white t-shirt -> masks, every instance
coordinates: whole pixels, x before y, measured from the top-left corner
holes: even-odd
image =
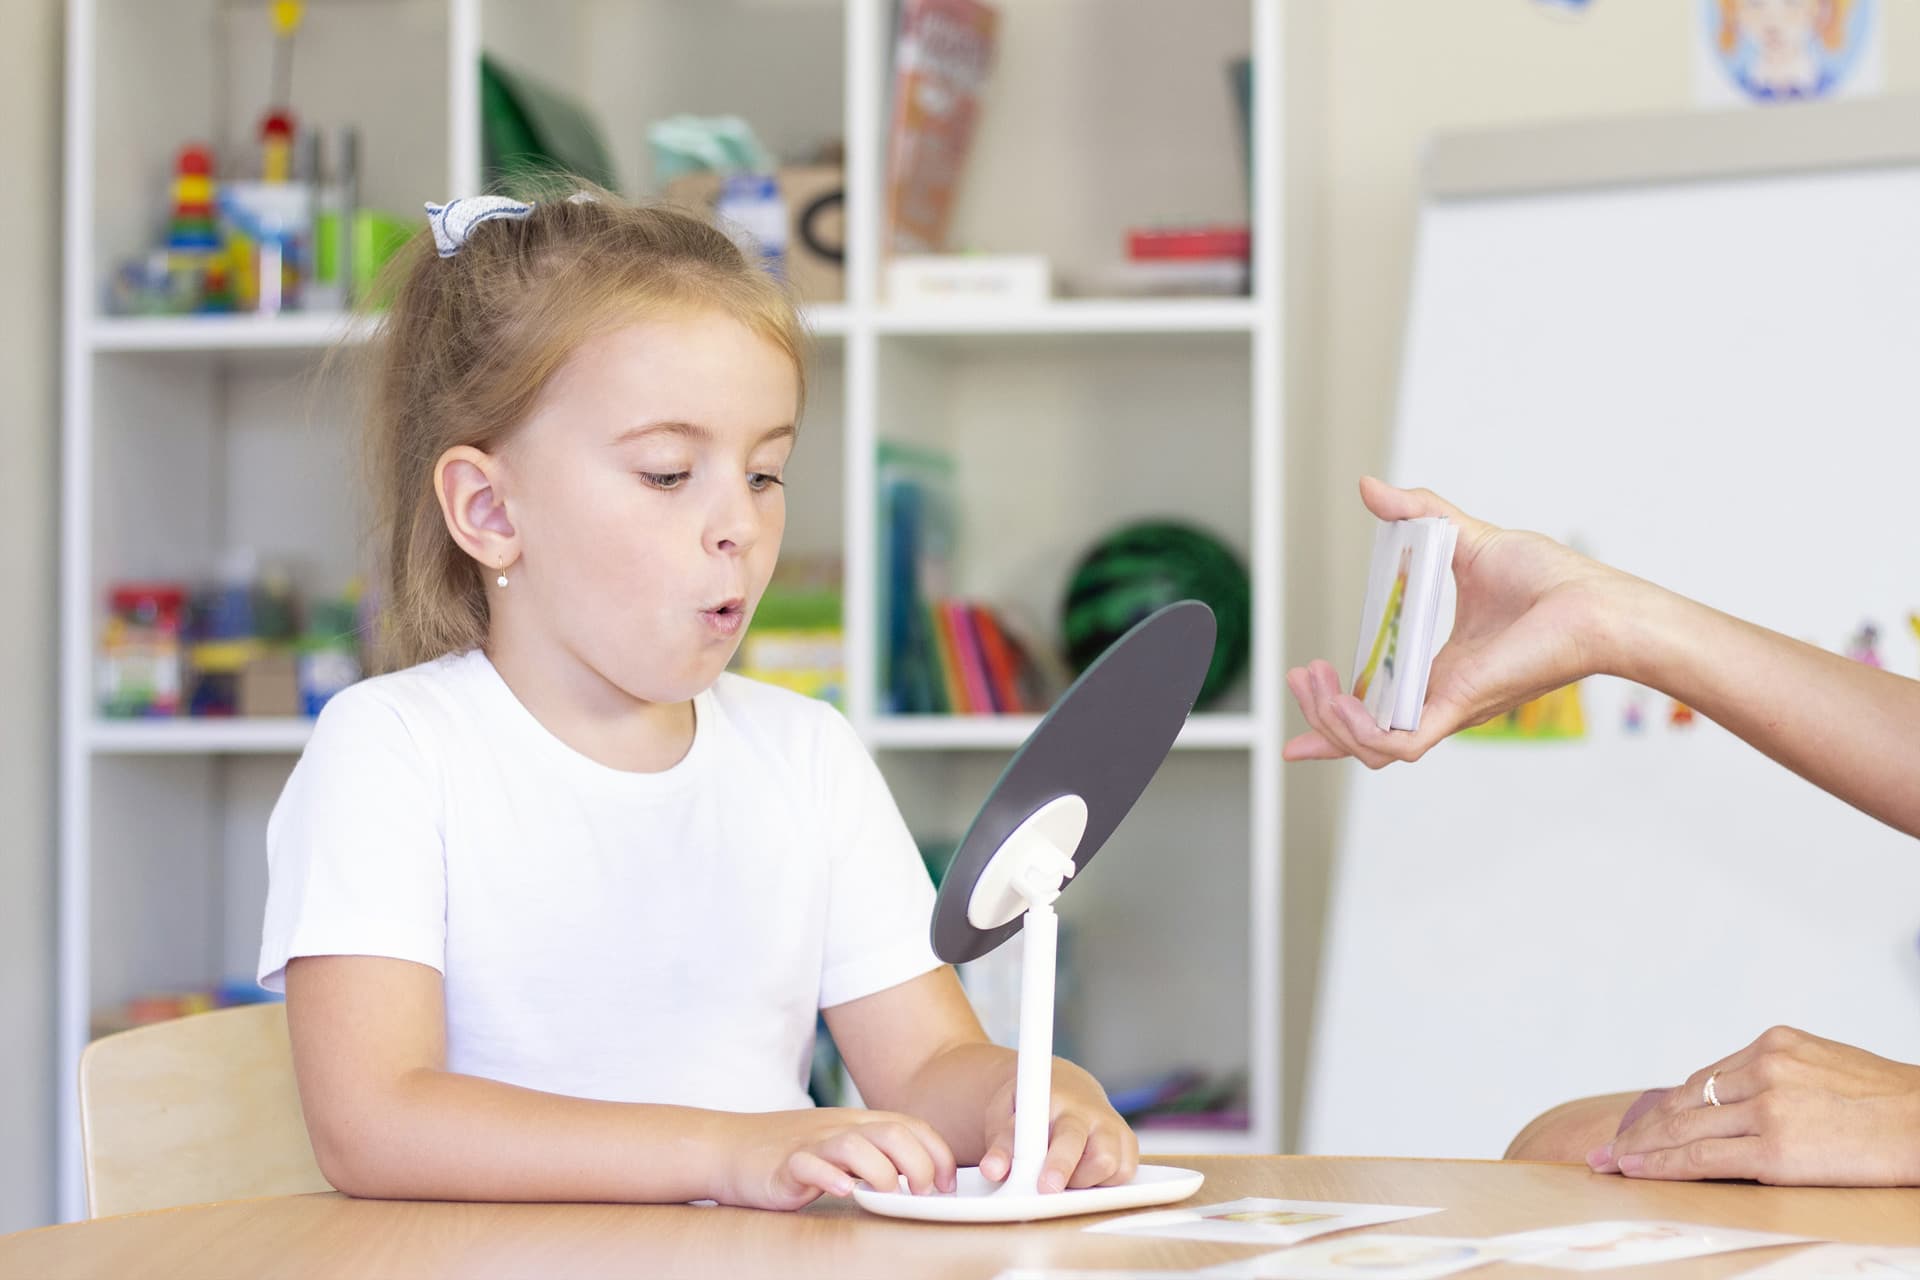
[[[696,698],[694,744],[674,768],[649,775],[606,768],[564,745],[519,702],[481,651],[361,682],[330,700],[268,823],[269,888],[258,977],[280,991],[289,958],[332,953],[392,957],[432,966],[444,975],[448,1069],[568,1096],[745,1111],[802,1108],[818,1011],[910,980],[938,966],[929,942],[933,887],[880,773],[849,725],[830,705],[728,674]]]

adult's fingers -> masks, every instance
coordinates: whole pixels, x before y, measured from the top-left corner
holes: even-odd
[[[1303,714],[1312,732],[1324,743],[1331,754],[1328,758],[1343,758],[1352,753],[1336,727],[1326,720],[1326,697],[1322,687],[1327,677],[1322,674],[1322,667],[1331,672],[1330,664],[1317,660],[1300,671],[1296,694]],[[1290,688],[1294,688],[1295,682],[1290,678]]]
[[[1427,489],[1402,489],[1388,484],[1374,477],[1362,477],[1360,489],[1363,502],[1373,514],[1386,521],[1443,515],[1451,520],[1459,530],[1451,566],[1457,574],[1470,564],[1478,546],[1487,533],[1495,531],[1495,527],[1465,513],[1445,499]]]
[[[1347,758],[1347,753],[1334,745],[1316,731],[1308,731],[1288,740],[1283,746],[1282,758],[1286,761],[1334,760]]]
[[[1642,1116],[1672,1095],[1673,1088],[1657,1088],[1644,1091],[1633,1101],[1619,1119],[1612,1137],[1606,1144],[1588,1153],[1587,1162],[1595,1173],[1615,1173],[1619,1172],[1615,1157],[1615,1144]]]
[[[1428,517],[1446,517],[1462,525],[1478,525],[1483,523],[1467,515],[1449,501],[1425,488],[1408,489],[1394,486],[1372,476],[1363,476],[1360,482],[1360,495],[1368,510],[1382,520],[1398,520]]]
[[[1620,1172],[1628,1177],[1665,1180],[1758,1179],[1762,1171],[1767,1141],[1758,1135],[1727,1138],[1708,1138],[1679,1147],[1627,1155],[1620,1158]]]
[[[1770,1054],[1785,1051],[1801,1033],[1785,1027],[1776,1027],[1769,1030],[1739,1050],[1695,1072],[1661,1104],[1663,1109],[1672,1110],[1711,1106],[1705,1095],[1706,1081],[1714,1079],[1715,1095],[1722,1103],[1748,1098],[1758,1091],[1751,1075],[1736,1075]]]
[[[1308,719],[1322,735],[1370,768],[1377,769],[1396,758],[1361,740],[1358,735],[1364,728],[1379,733],[1364,705],[1350,695],[1341,692],[1337,673],[1330,663],[1318,659],[1308,667],[1308,681],[1313,694],[1313,703]]]
[[[1690,1108],[1670,1114],[1652,1109],[1616,1138],[1612,1146],[1614,1164],[1619,1167],[1628,1156],[1679,1148],[1705,1140],[1760,1135],[1764,1117],[1760,1100],[1751,1099],[1715,1107]]]
[[[1459,710],[1437,700],[1423,709],[1421,727],[1416,731],[1382,729],[1359,698],[1340,692],[1336,673],[1329,662],[1313,662],[1307,672],[1315,697],[1315,710],[1310,720],[1317,718],[1319,731],[1331,742],[1375,769],[1396,761],[1412,761],[1421,758],[1431,747],[1460,725]]]
[[[1778,1061],[1763,1055],[1756,1055],[1720,1068],[1712,1074],[1715,1098],[1721,1103],[1721,1111],[1734,1104],[1747,1102],[1757,1097],[1779,1081]],[[1690,1110],[1711,1111],[1717,1109],[1704,1100],[1704,1080],[1700,1095],[1693,1100],[1699,1104]]]
[[[1650,1106],[1638,1109],[1608,1146],[1589,1154],[1589,1165],[1597,1172],[1620,1172],[1619,1157],[1626,1152],[1645,1151],[1668,1145],[1651,1136],[1679,1122],[1677,1118],[1689,1113],[1716,1110],[1704,1095],[1707,1080],[1714,1081],[1714,1095],[1724,1111],[1731,1104],[1749,1101],[1759,1095],[1769,1083],[1766,1071],[1758,1065],[1770,1055],[1784,1050],[1803,1034],[1786,1027],[1775,1027],[1741,1049],[1691,1074],[1684,1082],[1669,1089]]]
[[[1329,740],[1315,727],[1310,727],[1308,731],[1292,738],[1283,747],[1283,760],[1345,759],[1345,752]],[[1309,716],[1314,694],[1306,667],[1291,668],[1286,675],[1287,687],[1305,716]]]
[[[1306,668],[1305,681],[1309,697],[1303,705],[1303,712],[1310,726],[1334,749],[1346,756],[1360,756],[1360,751],[1348,728],[1333,709],[1339,693],[1338,678],[1330,663],[1316,659]],[[1375,762],[1362,759],[1372,767],[1379,767]]]

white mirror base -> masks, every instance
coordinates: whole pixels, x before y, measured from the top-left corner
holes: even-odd
[[[1047,1193],[1022,1192],[985,1179],[976,1167],[958,1169],[955,1192],[914,1195],[905,1189],[904,1179],[898,1189],[883,1192],[857,1183],[853,1195],[857,1203],[870,1212],[889,1217],[944,1222],[1021,1222],[1123,1210],[1175,1203],[1193,1195],[1205,1180],[1200,1172],[1170,1166],[1142,1165],[1128,1184]]]

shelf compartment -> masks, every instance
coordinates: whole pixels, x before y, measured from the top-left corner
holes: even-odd
[[[1017,748],[1041,721],[1039,715],[900,715],[875,718],[864,735],[871,748],[884,750],[931,751]],[[1176,743],[1176,749],[1235,749],[1251,747],[1258,738],[1258,722],[1250,715],[1201,713],[1190,718]]]
[[[307,717],[207,718],[178,717],[128,720],[97,719],[88,727],[87,746],[96,755],[214,755],[293,754],[302,750],[311,734],[314,721]]]

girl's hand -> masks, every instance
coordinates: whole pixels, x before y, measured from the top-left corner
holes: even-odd
[[[929,1124],[909,1115],[858,1109],[832,1108],[729,1117],[743,1130],[734,1141],[723,1184],[715,1198],[727,1204],[782,1210],[798,1210],[825,1194],[848,1197],[858,1180],[880,1189],[893,1189],[903,1174],[913,1194],[954,1190],[956,1163],[949,1146]]]
[[[1779,1185],[1920,1186],[1920,1067],[1893,1062],[1857,1048],[1778,1026],[1736,1054],[1698,1072],[1626,1126],[1610,1146],[1593,1151],[1587,1159],[1594,1171],[1661,1180],[1746,1179]],[[1709,1077],[1720,1105],[1714,1107],[1705,1096]]]
[[[1342,691],[1337,670],[1323,659],[1289,671],[1286,679],[1312,730],[1287,742],[1282,755],[1287,760],[1356,758],[1375,770],[1395,760],[1416,760],[1437,742],[1460,729],[1481,723],[1540,695],[1610,666],[1606,621],[1631,602],[1621,598],[1645,585],[1539,534],[1502,529],[1471,518],[1429,491],[1398,489],[1370,477],[1361,481],[1361,496],[1368,509],[1383,521],[1447,515],[1460,529],[1452,566],[1457,589],[1455,622],[1449,640],[1435,657],[1418,731],[1381,730],[1360,700]]]
[[[1039,1190],[1049,1192],[1125,1183],[1133,1178],[1139,1163],[1139,1141],[1125,1121],[1113,1110],[1102,1087],[1083,1069],[1067,1061],[1055,1059],[1051,1092],[1050,1141],[1039,1179]],[[1010,1170],[1013,1147],[1015,1082],[1012,1078],[991,1097],[986,1126],[988,1148],[979,1165],[982,1175],[991,1181],[1002,1181]]]

